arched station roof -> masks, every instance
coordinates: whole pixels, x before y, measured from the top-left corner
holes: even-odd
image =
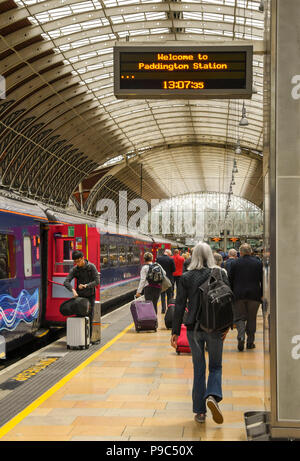
[[[6,98],[0,101],[0,167],[2,186],[40,200],[65,206],[72,195],[77,204],[80,182],[84,190],[83,205],[88,212],[95,211],[97,198],[104,196],[114,198],[117,188],[128,190],[130,197],[141,196],[149,201],[153,198],[166,198],[180,194],[203,192],[229,193],[234,159],[238,165],[233,193],[261,206],[262,200],[263,87],[264,15],[259,10],[259,0],[55,0],[0,0],[1,35],[0,52],[0,74],[6,78]],[[238,100],[121,100],[113,96],[113,47],[116,42],[142,43],[185,42],[229,42],[233,41],[254,41],[254,83],[256,90],[251,100],[245,101],[249,126],[239,127],[243,102]],[[239,137],[243,154],[235,155],[235,149]]]

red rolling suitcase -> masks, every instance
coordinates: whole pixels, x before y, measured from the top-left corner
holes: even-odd
[[[181,326],[180,336],[178,338],[177,342],[177,346],[176,351],[178,355],[183,352],[184,353],[190,353],[191,351],[188,341],[187,336],[187,329],[185,325],[183,323]]]
[[[156,332],[158,326],[157,317],[152,301],[140,301],[134,300],[130,307],[131,313],[135,324],[136,332],[142,331],[155,330]]]

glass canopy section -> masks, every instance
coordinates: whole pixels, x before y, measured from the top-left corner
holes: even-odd
[[[228,194],[209,193],[211,194],[202,193],[200,194],[190,194],[161,201],[153,201],[150,213],[144,217],[141,223],[141,230],[144,232],[151,231],[151,234],[159,235],[163,235],[170,238],[180,238],[184,240],[191,241],[207,240],[211,238],[230,238],[234,237],[239,240],[242,238],[252,239],[262,238],[263,230],[263,213],[261,209],[243,198],[235,196],[231,197],[230,205],[228,213],[226,212],[228,203]]]

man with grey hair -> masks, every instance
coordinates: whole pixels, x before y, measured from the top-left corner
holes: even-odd
[[[228,258],[226,262],[225,260],[224,267],[228,273],[230,272],[230,268],[232,264],[232,263],[236,258],[237,260],[237,251],[233,248],[228,251]]]
[[[257,312],[263,295],[262,272],[262,262],[251,255],[252,251],[251,246],[247,244],[243,244],[240,248],[240,258],[236,259],[231,265],[230,270],[228,275],[232,290],[235,297],[235,302],[233,307],[234,319],[238,332],[238,351],[244,351],[245,333],[247,334],[247,349],[252,349],[256,347],[254,343],[256,328],[256,322]]]

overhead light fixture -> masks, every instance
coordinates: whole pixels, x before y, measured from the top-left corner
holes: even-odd
[[[240,147],[240,142],[238,139],[236,148],[235,150],[235,154],[239,155],[242,154],[241,145]]]
[[[248,118],[247,120],[246,114],[246,110],[244,102],[243,104],[242,113],[242,117],[239,123],[240,126],[245,126],[249,125]]]

